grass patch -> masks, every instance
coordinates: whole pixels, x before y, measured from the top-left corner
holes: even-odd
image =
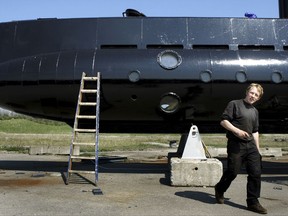
[[[99,140],[100,144],[100,149],[102,149],[102,151],[111,151],[115,150],[122,151],[132,151],[136,150],[141,151],[152,149],[160,149],[165,148],[165,144],[168,148],[170,140],[180,140],[180,135],[176,134],[162,135],[164,134],[149,134],[145,135],[141,134],[100,134]]]
[[[67,124],[59,122],[50,121],[28,118],[12,118],[8,119],[6,118],[0,120],[0,150],[24,152],[29,146],[70,146],[72,135],[72,129]],[[171,140],[176,140],[178,144],[182,134],[116,134],[100,133],[99,142],[99,151],[140,151],[156,149],[162,149],[168,147]],[[279,147],[288,152],[288,134],[262,134],[260,137],[260,142],[261,148],[272,148]],[[225,134],[201,134],[201,137],[206,146],[219,147],[226,147],[226,139]],[[93,148],[89,148],[81,148],[82,151],[93,151]],[[87,136],[83,139],[90,139],[92,138]]]
[[[9,146],[3,145],[5,146],[0,146],[0,151],[14,152],[21,153],[27,153],[29,152],[29,148],[22,146]]]
[[[72,129],[71,128],[70,126],[65,123],[53,121],[46,120],[46,121],[38,119],[28,118],[13,118],[9,119],[4,119],[0,120],[0,132],[11,133],[23,133],[44,134],[57,134],[70,133]]]

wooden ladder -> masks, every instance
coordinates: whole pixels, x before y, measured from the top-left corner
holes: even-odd
[[[98,162],[99,140],[99,128],[100,86],[100,73],[98,72],[96,77],[89,77],[83,72],[79,91],[78,100],[75,117],[72,137],[72,141],[70,147],[70,154],[68,164],[68,169],[66,179],[66,184],[70,184],[69,183],[70,178],[73,173],[80,174],[95,174],[95,184],[97,187],[98,177]],[[95,169],[91,171],[73,168],[76,166],[76,161],[80,161],[82,160],[95,160]],[[91,147],[91,146],[95,147],[93,155],[84,156],[80,154],[80,149],[87,148]]]

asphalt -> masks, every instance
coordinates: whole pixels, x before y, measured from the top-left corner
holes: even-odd
[[[246,210],[246,181],[247,177],[245,170],[238,175],[225,195],[225,204],[215,204],[214,187],[174,187],[169,185],[169,166],[165,156],[166,152],[154,152],[113,152],[99,158],[99,172],[97,186],[93,185],[95,175],[73,175],[70,179],[69,184],[65,185],[65,175],[68,164],[68,157],[66,156],[0,153],[0,215],[78,215],[95,215],[99,216],[120,215],[141,215],[153,215],[158,216],[181,215],[235,215],[258,215]],[[288,156],[282,157],[268,157],[263,159],[262,191],[260,199],[261,204],[268,209],[268,215],[282,216],[287,215],[288,203]],[[85,169],[95,167],[91,161],[79,162],[79,166]],[[225,169],[226,163],[225,158],[220,158]]]

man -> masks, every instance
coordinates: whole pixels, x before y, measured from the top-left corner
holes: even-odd
[[[227,169],[220,180],[215,186],[215,196],[217,203],[222,204],[224,203],[224,194],[232,182],[236,177],[240,170],[242,165],[245,164],[248,176],[247,181],[247,209],[251,211],[263,214],[267,214],[267,210],[261,206],[258,200],[260,196],[261,184],[261,156],[259,152],[259,137],[258,130],[259,122],[257,109],[252,105],[261,98],[264,92],[262,86],[253,82],[246,90],[246,98],[229,102],[222,115],[222,119],[220,123],[227,131],[226,136],[228,138],[227,145]]]

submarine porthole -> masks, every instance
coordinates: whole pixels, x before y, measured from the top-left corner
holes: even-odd
[[[128,74],[129,81],[130,80],[132,82],[138,82],[140,79],[140,71],[136,70],[132,71]]]
[[[246,72],[242,71],[238,71],[236,74],[236,80],[241,83],[243,83],[247,81],[247,77]]]
[[[273,72],[271,77],[272,81],[272,82],[277,83],[281,83],[283,79],[283,77],[281,73],[279,72]]]
[[[201,81],[205,82],[206,83],[210,82],[212,79],[212,75],[211,71],[207,70],[206,71],[202,71],[200,74],[200,77]]]
[[[138,99],[137,95],[131,95],[131,100],[136,101]]]
[[[165,50],[158,54],[157,59],[157,61],[161,67],[165,69],[170,70],[177,68],[182,62],[182,58],[181,57],[176,51],[170,50]]]
[[[162,97],[160,101],[160,108],[163,112],[168,113],[175,113],[179,108],[181,102],[180,98],[177,94],[173,93],[168,93],[163,96]]]

